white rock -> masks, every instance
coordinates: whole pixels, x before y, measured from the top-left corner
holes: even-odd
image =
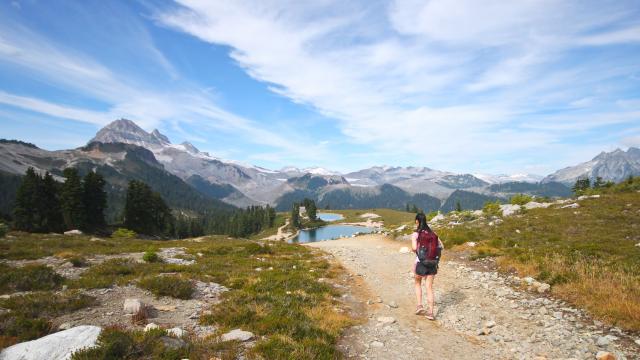
[[[156,324],[154,323],[150,323],[145,326],[144,331],[147,332],[153,330],[161,328]]]
[[[139,312],[140,310],[144,308],[144,304],[141,300],[129,298],[124,300],[123,309],[125,314],[135,314]]]
[[[573,209],[578,208],[581,206],[577,203],[573,203],[571,204],[565,205],[561,207],[562,209],[569,208]]]
[[[392,324],[396,322],[396,319],[392,317],[379,317],[378,316],[377,321],[383,324]]]
[[[409,253],[410,251],[408,247],[402,247],[399,249],[399,253],[405,254],[403,253]]]
[[[548,292],[551,286],[548,284],[544,283],[540,283],[538,287],[537,288],[538,293],[543,293]]]
[[[175,328],[168,329],[167,332],[168,335],[180,338],[184,337],[186,335],[186,331],[179,327],[173,327]]]
[[[72,353],[84,348],[94,347],[101,331],[101,327],[83,325],[59,332],[31,341],[20,343],[4,349],[0,354],[0,359],[5,360],[65,360],[70,359]]]
[[[82,231],[75,229],[73,230],[71,230],[64,232],[64,235],[82,235],[83,233]]]
[[[639,247],[640,247],[640,243],[638,243],[634,246]]]
[[[497,325],[496,324],[495,321],[488,321],[485,325],[486,328],[492,328]]]
[[[520,205],[508,204],[502,204],[504,205],[500,205],[500,208],[503,216],[510,216],[516,214],[519,210],[520,212],[521,207]]]
[[[369,344],[372,347],[376,348],[380,348],[384,347],[384,343],[383,343],[379,341],[374,341]]]
[[[392,302],[388,302],[390,303],[388,304],[390,308],[398,308],[398,306],[396,302],[394,301],[390,301]]]
[[[406,225],[403,225],[399,226],[399,227],[394,230],[396,231],[402,231],[406,229],[407,227]]]
[[[437,222],[441,221],[445,219],[445,216],[443,214],[439,213],[434,217],[432,218],[430,222]]]
[[[545,208],[546,208],[552,205],[551,203],[541,203],[532,201],[524,205],[525,210],[526,209]]]
[[[534,282],[536,280],[531,277],[526,277],[522,279],[529,285],[532,285]]]
[[[636,344],[640,346],[640,339],[636,339],[635,342]]]
[[[241,330],[242,329],[235,329],[231,331],[222,335],[222,341],[233,341],[235,340],[243,342],[250,340],[254,337],[254,334],[250,332]]]
[[[475,242],[467,242],[466,245],[470,247],[474,247],[478,244]]]

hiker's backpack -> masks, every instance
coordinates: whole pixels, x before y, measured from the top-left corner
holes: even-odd
[[[440,252],[438,236],[434,232],[430,232],[425,230],[421,230],[418,232],[417,247],[416,253],[419,261],[426,266],[436,266],[439,261],[440,257]]]

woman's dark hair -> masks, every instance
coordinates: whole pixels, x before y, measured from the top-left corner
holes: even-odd
[[[417,214],[416,215],[415,220],[418,221],[417,231],[421,231],[424,230],[428,232],[432,232],[432,231],[428,224],[426,216],[424,213],[419,213]]]

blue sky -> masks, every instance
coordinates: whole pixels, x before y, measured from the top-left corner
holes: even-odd
[[[488,1],[464,0],[398,1],[212,1],[208,0],[148,1],[58,1],[18,0],[0,2],[0,137],[26,140],[49,150],[82,146],[100,127],[117,118],[130,118],[149,131],[157,127],[175,143],[186,141],[217,156],[271,168],[321,166],[340,171],[355,170],[373,165],[426,166],[443,170],[478,173],[547,173],[591,158],[601,151],[640,145],[640,6],[637,1]]]

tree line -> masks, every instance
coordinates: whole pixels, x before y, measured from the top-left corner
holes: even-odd
[[[100,173],[91,171],[81,178],[76,168],[68,168],[63,171],[64,183],[57,182],[49,171],[40,176],[31,166],[22,179],[17,191],[13,213],[13,229],[31,232],[60,232],[73,229],[79,229],[86,232],[93,232],[106,229],[105,212],[107,205],[107,194],[104,189],[106,182]],[[171,209],[158,192],[142,181],[130,180],[126,191],[125,204],[120,225],[141,234],[164,237],[183,238],[213,234],[226,234],[236,237],[245,237],[273,226],[276,215],[275,209],[269,207],[253,206],[243,209],[222,212],[215,210],[189,214]]]
[[[14,208],[14,229],[32,232],[59,232],[74,229],[80,229],[84,231],[93,231],[105,226],[104,210],[106,206],[106,194],[104,190],[105,182],[101,174],[90,172],[82,178],[74,168],[68,168],[64,170],[63,175],[65,179],[64,183],[58,183],[48,171],[43,175],[37,174],[31,166],[27,170],[17,191]]]

